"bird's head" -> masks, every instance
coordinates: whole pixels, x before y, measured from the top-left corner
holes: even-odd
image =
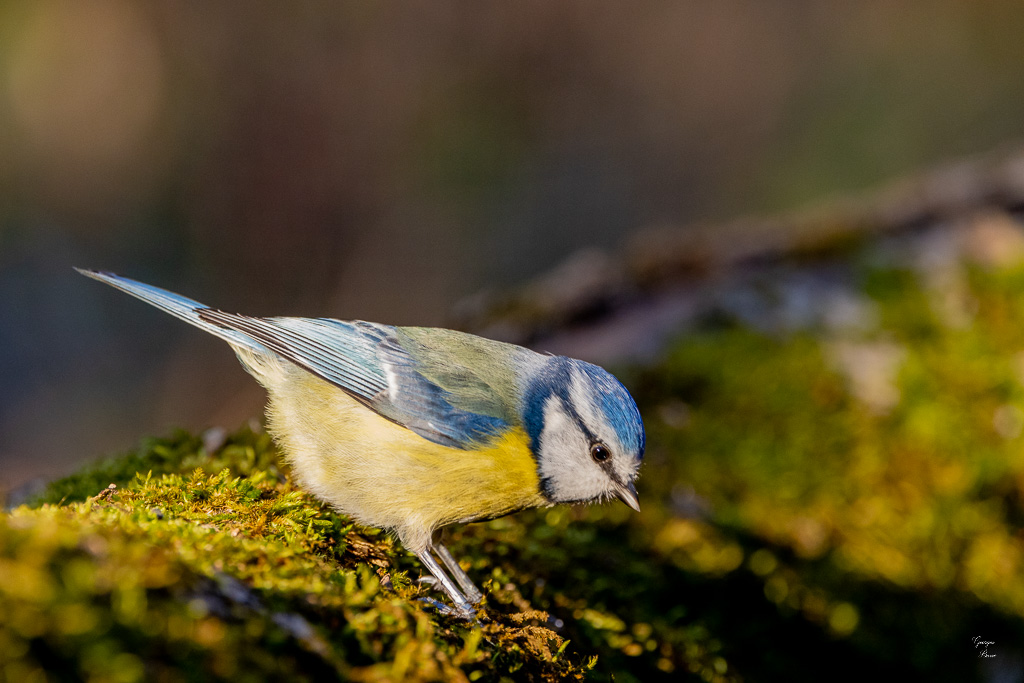
[[[553,503],[589,502],[617,497],[635,510],[640,510],[634,483],[645,448],[645,435],[642,421],[634,400],[622,384],[609,373],[598,366],[565,357],[552,357],[531,380],[524,395],[524,419],[538,465],[543,495]]]

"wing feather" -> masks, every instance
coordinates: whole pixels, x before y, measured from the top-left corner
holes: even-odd
[[[80,270],[83,274],[116,287],[231,343],[259,354],[276,354],[334,385],[379,414],[432,441],[457,448],[467,448],[495,434],[522,423],[518,374],[543,357],[525,349],[454,331],[431,328],[401,328],[359,321],[281,317],[254,317],[224,312],[168,291],[106,272]]]
[[[215,309],[205,309],[199,313],[202,319],[246,334],[276,353],[350,393],[364,402],[372,401],[379,394],[387,390],[387,382],[383,369],[373,363],[375,355],[364,334],[355,328],[355,324],[340,322],[326,330],[322,320],[297,318],[261,318],[223,312]]]
[[[492,383],[487,382],[490,366],[479,362],[484,358],[500,366],[501,359],[487,359],[487,353],[469,354],[479,361],[467,365],[454,361],[463,353],[461,348],[449,349],[452,334],[465,346],[470,339],[497,345],[496,349],[510,346],[447,330],[435,330],[441,345],[438,349],[425,342],[424,328],[400,328],[358,321],[299,318],[259,318],[204,308],[199,314],[203,321],[245,334],[275,353],[333,384],[383,416],[434,442],[458,448],[466,448],[519,423],[513,368],[506,367]]]

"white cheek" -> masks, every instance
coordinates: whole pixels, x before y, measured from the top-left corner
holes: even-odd
[[[583,501],[598,497],[608,489],[609,482],[606,474],[590,459],[588,439],[563,409],[560,399],[551,396],[545,404],[544,413],[545,426],[541,435],[539,448],[540,474],[550,483],[549,492],[556,502]]]

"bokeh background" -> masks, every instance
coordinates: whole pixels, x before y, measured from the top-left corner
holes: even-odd
[[[550,268],[580,247],[618,248],[627,234],[653,226],[682,230],[742,215],[781,212],[855,192],[947,159],[982,152],[1024,135],[1024,5],[1014,2],[739,2],[597,5],[581,2],[276,4],[92,0],[76,2],[0,2],[0,490],[66,472],[80,462],[174,427],[235,426],[260,413],[263,396],[220,342],[72,272],[71,266],[103,268],[174,289],[211,305],[256,314],[320,315],[407,324],[442,324],[459,301],[481,290],[510,288]]]

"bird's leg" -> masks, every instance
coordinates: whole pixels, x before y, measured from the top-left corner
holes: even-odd
[[[434,551],[451,573],[454,578],[458,583],[471,603],[476,604],[482,600],[483,596],[481,592],[475,585],[470,578],[460,566],[447,548],[438,540],[432,543]]]
[[[443,589],[455,604],[458,612],[463,616],[471,616],[474,612],[473,605],[467,599],[452,580],[444,571],[430,553],[430,547],[421,551],[415,553],[425,567],[431,572],[440,584]]]

